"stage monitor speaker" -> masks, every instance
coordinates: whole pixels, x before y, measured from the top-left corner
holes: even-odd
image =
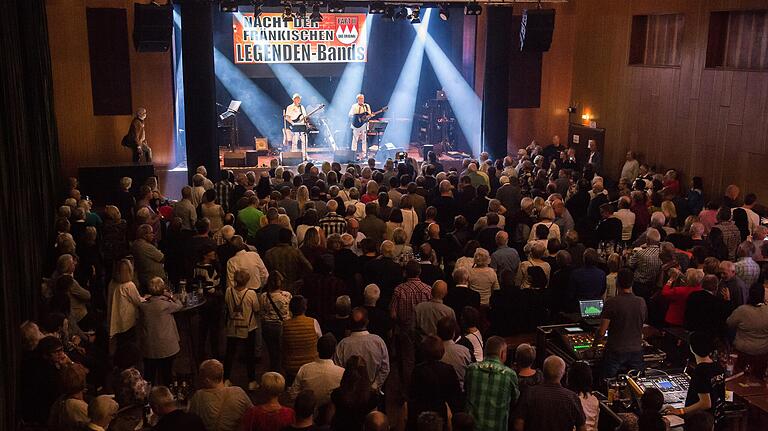
[[[303,157],[302,152],[298,151],[294,152],[288,151],[283,151],[281,154],[281,158],[282,160],[281,165],[286,166],[295,166],[301,164],[303,161]]]
[[[254,138],[255,148],[259,156],[264,156],[268,155],[269,148],[268,147],[268,139],[263,137],[262,138],[256,137]]]
[[[144,4],[134,3],[134,23],[133,38],[135,49],[140,52],[167,52],[171,45],[171,41],[173,25],[173,11],[170,1],[167,5],[158,5],[154,3]]]
[[[333,160],[334,162],[343,163],[348,163],[352,162],[352,163],[356,162],[356,152],[351,150],[334,150]]]
[[[228,152],[223,155],[224,161],[224,167],[245,167],[245,163],[246,161],[244,153],[240,152]]]
[[[545,52],[549,50],[551,46],[555,22],[555,9],[527,9],[523,11],[520,32],[520,50],[526,52]]]
[[[245,153],[245,164],[247,167],[251,167],[258,166],[258,151],[252,150],[247,150]]]

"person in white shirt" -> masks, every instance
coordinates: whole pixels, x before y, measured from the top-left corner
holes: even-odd
[[[352,311],[350,324],[351,334],[339,342],[333,356],[333,362],[340,366],[345,364],[350,357],[357,355],[364,359],[370,380],[374,389],[382,388],[390,371],[389,354],[385,343],[382,338],[374,334],[370,334],[367,330],[368,321],[367,310],[361,307],[357,307]]]
[[[257,388],[255,368],[255,363],[253,356],[259,328],[261,305],[256,292],[247,288],[250,276],[245,269],[238,269],[234,275],[234,283],[227,288],[224,300],[226,307],[226,314],[227,318],[226,327],[227,345],[223,371],[223,378],[228,382],[233,362],[236,351],[241,349],[245,350],[245,360],[249,382],[249,389],[253,390]]]
[[[129,259],[122,259],[117,263],[117,267],[109,284],[108,289],[107,314],[109,317],[109,334],[110,338],[114,337],[121,343],[135,338],[135,331],[133,331],[138,318],[138,306],[143,300],[136,286],[132,280],[134,276],[133,265]]]
[[[252,406],[251,400],[242,388],[238,386],[225,386],[223,378],[224,371],[223,366],[218,360],[210,359],[203,362],[199,367],[198,378],[201,386],[190,399],[188,411],[197,415],[202,419],[208,431],[234,431],[239,429],[241,419],[246,410]]]
[[[351,150],[357,152],[358,150],[358,142],[362,140],[362,153],[367,153],[367,136],[368,124],[367,121],[359,127],[355,127],[353,123],[351,124],[352,132],[352,137]],[[348,114],[351,120],[354,120],[354,116],[360,114],[369,114],[372,112],[370,106],[365,103],[365,99],[363,94],[357,94],[357,103],[353,104]]]
[[[240,249],[227,263],[227,286],[234,286],[234,274],[239,269],[244,269],[249,273],[250,277],[247,287],[249,289],[257,290],[266,284],[268,276],[268,272],[263,261],[257,252],[253,251],[249,251],[242,237],[237,235],[232,238],[231,244],[236,248]]]
[[[618,206],[619,209],[612,215],[622,221],[622,241],[628,241],[631,239],[636,217],[636,216],[630,209],[631,203],[629,197],[625,196],[619,199]]]
[[[757,199],[756,194],[752,193],[748,193],[744,198],[744,204],[741,208],[745,210],[748,218],[748,222],[749,231],[754,234],[756,229],[760,226],[760,217],[753,209],[756,203]],[[757,239],[763,239],[762,237]]]
[[[290,396],[294,399],[301,391],[308,390],[312,390],[317,400],[317,405],[324,405],[330,401],[330,395],[333,390],[339,387],[345,369],[333,363],[332,357],[335,351],[337,342],[334,336],[330,333],[318,338],[317,347],[319,359],[301,366],[292,385],[289,389]]]
[[[626,155],[626,160],[622,168],[620,178],[626,179],[630,184],[638,177],[640,169],[639,163],[636,159],[633,151],[628,151]]]
[[[93,399],[88,406],[88,414],[90,421],[85,425],[85,429],[93,431],[104,431],[109,428],[109,425],[116,415],[119,408],[118,404],[111,395],[100,395]]]
[[[301,103],[302,97],[297,93],[292,95],[293,103],[286,107],[284,117],[286,122],[290,124],[291,123],[303,122],[307,115],[307,112]],[[301,138],[303,151],[306,156],[306,133],[295,133],[286,127],[285,132],[286,140],[291,141],[291,151],[298,151],[298,143]]]

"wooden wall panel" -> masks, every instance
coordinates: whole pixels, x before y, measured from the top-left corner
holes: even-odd
[[[572,0],[575,21],[572,81],[572,99],[580,108],[579,116],[588,111],[606,131],[604,166],[609,175],[618,176],[627,149],[639,152],[643,160],[662,169],[675,168],[681,171],[686,182],[694,175],[702,176],[709,196],[717,197],[728,183],[735,182],[745,191],[754,191],[768,200],[768,100],[768,72],[704,69],[710,11],[766,7],[764,0],[629,0],[618,2],[611,0]],[[632,14],[683,13],[685,18],[680,67],[658,67],[628,66],[630,27]]]
[[[127,12],[129,37],[130,42],[133,26],[133,0],[46,0],[52,66],[54,98],[59,141],[63,170],[66,175],[75,175],[78,166],[121,164],[131,162],[131,152],[119,144],[130,124],[132,116],[94,116],[90,84],[90,71],[85,7],[125,8]],[[147,138],[153,149],[155,165],[165,166],[173,162],[174,137],[173,84],[171,53],[137,53],[129,41],[133,107],[134,112],[140,105],[148,109]]]

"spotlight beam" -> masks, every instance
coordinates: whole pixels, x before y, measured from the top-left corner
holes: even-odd
[[[481,118],[482,104],[480,99],[436,42],[430,35],[426,33],[425,50],[439,81],[445,92],[461,129],[470,147],[475,155],[481,153]]]
[[[421,24],[415,24],[416,34],[388,104],[389,108],[388,116],[395,118],[403,118],[404,122],[395,124],[391,121],[382,138],[382,142],[405,146],[409,145],[413,124],[413,118],[415,110],[426,41],[428,36],[427,31],[431,14],[431,9],[427,9]]]
[[[214,48],[214,68],[217,79],[235,99],[242,101],[242,111],[261,133],[272,142],[277,143],[282,142],[281,119],[281,108],[262,90],[227,58],[218,49]]]

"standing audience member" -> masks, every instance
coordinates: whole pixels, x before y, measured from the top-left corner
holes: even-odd
[[[495,336],[488,339],[485,345],[484,360],[471,364],[467,369],[465,378],[466,406],[467,410],[475,420],[479,429],[490,430],[506,430],[507,426],[510,407],[517,401],[519,395],[518,380],[517,374],[511,369],[505,366],[507,346],[503,338]]]
[[[89,422],[88,411],[88,405],[84,400],[84,395],[86,387],[86,375],[88,371],[81,364],[73,363],[62,368],[59,382],[62,392],[62,396],[54,402],[51,407],[48,422],[49,429],[53,431],[67,431],[78,428],[84,424]]]
[[[367,332],[368,317],[365,308],[357,307],[352,312],[350,326],[351,331],[350,335],[339,342],[334,353],[333,362],[340,366],[346,364],[354,357],[359,357],[366,368],[367,379],[373,389],[381,389],[390,372],[389,355],[386,344],[379,336]]]
[[[591,367],[585,362],[578,361],[573,364],[568,372],[567,380],[569,389],[577,394],[583,410],[585,418],[585,429],[588,431],[597,431],[600,408],[599,401],[592,392],[592,385],[593,379]]]
[[[575,429],[579,431],[586,431],[586,419],[578,395],[562,386],[561,381],[565,373],[565,362],[559,357],[553,355],[546,358],[543,365],[544,382],[538,386],[530,387],[516,408],[514,426],[516,431],[530,430],[534,431],[558,431]]]
[[[234,359],[239,350],[245,364],[249,381],[249,389],[254,390],[258,387],[256,380],[254,351],[259,333],[259,323],[261,306],[256,291],[247,287],[251,277],[245,269],[235,271],[233,285],[227,288],[224,299],[226,319],[226,335],[227,339],[223,370],[223,378],[228,384]]]
[[[149,400],[149,404],[155,415],[159,418],[155,426],[153,427],[153,431],[174,431],[178,430],[189,431],[205,431],[205,425],[199,416],[193,413],[187,412],[180,408],[174,396],[168,388],[164,386],[157,386],[151,389]]]
[[[240,429],[240,421],[247,409],[252,406],[252,402],[243,389],[238,386],[225,386],[223,379],[224,368],[220,361],[213,359],[205,361],[200,365],[198,375],[201,387],[194,393],[190,400],[188,411],[200,417],[208,431],[234,431]]]
[[[289,307],[292,296],[290,292],[284,290],[284,278],[282,273],[278,271],[272,271],[269,276],[264,292],[259,295],[260,307],[262,319],[262,334],[265,346],[267,348],[270,360],[270,370],[280,370],[282,365],[281,362],[280,347],[284,322],[291,317]]]
[[[437,322],[444,317],[448,317],[454,320],[456,318],[453,309],[445,305],[443,301],[447,294],[447,285],[442,279],[434,282],[431,292],[432,298],[428,301],[417,304],[415,308],[416,328],[421,334],[430,335],[435,335]]]
[[[279,401],[279,396],[285,391],[285,379],[281,374],[274,372],[267,372],[262,375],[261,380],[261,389],[268,398],[264,403],[255,405],[247,410],[243,416],[241,422],[241,430],[246,431],[280,431],[294,422],[295,417],[294,410],[289,407],[282,406]]]
[[[156,384],[160,382],[170,384],[174,356],[180,352],[179,335],[173,313],[181,310],[183,306],[179,300],[174,298],[170,291],[166,290],[164,281],[158,277],[149,280],[148,289],[150,297],[146,302],[139,304],[139,333],[140,347],[144,358],[145,376],[149,381]]]
[[[335,364],[332,359],[336,349],[336,338],[331,334],[326,334],[318,339],[317,343],[318,359],[301,366],[289,391],[292,397],[295,397],[303,391],[312,391],[318,405],[322,406],[330,401],[330,395],[333,390],[339,387],[344,372],[343,368]]]
[[[331,429],[338,430],[356,430],[362,428],[368,414],[375,409],[379,402],[379,393],[372,386],[367,369],[372,366],[360,356],[352,354],[344,363],[344,373],[339,387],[330,394],[335,413],[331,423]]]

